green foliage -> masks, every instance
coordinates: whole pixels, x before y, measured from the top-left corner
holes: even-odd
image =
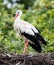
[[[42,50],[43,48],[42,52],[54,52],[54,10],[51,3],[51,0],[46,1],[44,0],[36,0],[33,5],[29,10],[26,10],[24,7],[25,4],[17,4],[16,7],[13,7],[10,9],[7,8],[5,4],[4,6],[2,3],[2,0],[0,2],[0,52],[3,53],[9,53],[10,52],[15,53],[13,52],[18,53],[22,53],[23,52],[24,42],[20,36],[16,34],[16,33],[13,28],[14,20],[14,13],[19,9],[21,9],[23,12],[23,14],[21,18],[27,21],[32,24],[39,29],[41,33],[40,34],[44,37],[47,42],[47,46],[42,46]],[[29,52],[34,52],[34,51],[29,45]],[[28,4],[28,1],[27,2]],[[44,4],[41,4],[42,3]]]

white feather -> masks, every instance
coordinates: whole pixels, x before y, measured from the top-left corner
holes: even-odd
[[[24,33],[24,32],[31,35],[34,35],[34,32],[37,33],[38,33],[38,29],[37,31],[34,26],[27,22],[19,19],[20,20],[16,20],[14,24],[14,28],[18,33],[22,32],[20,33]],[[32,28],[34,31],[33,33]]]

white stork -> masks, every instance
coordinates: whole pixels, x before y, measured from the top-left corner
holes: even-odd
[[[46,42],[42,36],[40,35],[38,30],[31,24],[26,21],[24,21],[20,18],[22,14],[22,11],[20,10],[19,9],[16,13],[15,17],[14,26],[14,30],[19,33],[19,34],[25,38],[25,44],[23,53],[25,54],[29,53],[27,52],[28,50],[28,45],[29,45],[38,52],[41,52],[42,48],[41,50],[41,45],[39,44],[44,43],[42,44],[46,45]]]

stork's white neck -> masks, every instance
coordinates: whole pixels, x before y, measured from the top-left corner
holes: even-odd
[[[19,15],[16,19],[19,19],[17,20],[21,19]]]
[[[21,19],[19,15],[15,20],[15,22],[20,22]]]

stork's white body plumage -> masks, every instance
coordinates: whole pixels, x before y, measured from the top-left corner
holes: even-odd
[[[37,33],[38,33],[38,31],[34,26],[27,22],[20,19],[16,19],[14,25],[14,30],[16,30],[20,35],[20,31],[21,33],[25,33],[24,32],[30,35],[34,35],[34,32]],[[33,33],[32,28],[34,31]]]
[[[14,30],[20,34],[20,35],[24,36],[26,40],[25,39],[25,44],[24,53],[26,54],[27,51],[26,50],[28,47],[28,43],[29,43],[31,47],[32,45],[32,49],[33,47],[36,51],[41,52],[40,40],[43,44],[47,45],[46,44],[46,42],[39,33],[37,29],[31,24],[26,21],[21,20],[21,18],[20,18],[22,14],[22,11],[20,10],[19,9],[16,13],[14,24]],[[28,42],[32,42],[32,44],[30,43]]]

